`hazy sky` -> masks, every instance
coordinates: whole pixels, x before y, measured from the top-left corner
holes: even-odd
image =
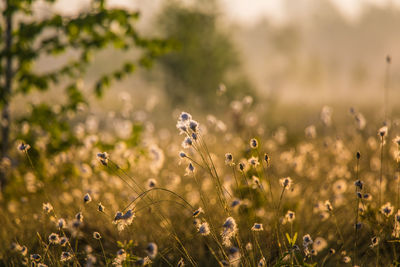
[[[285,1],[281,0],[252,0],[248,1],[242,0],[221,0],[228,14],[234,18],[244,23],[253,23],[265,16],[272,18],[276,21],[281,21],[285,19],[285,14],[284,5],[293,1],[298,1],[296,0],[289,0]],[[400,0],[330,0],[343,14],[351,19],[357,18],[357,16],[361,14],[363,4],[371,4],[381,6],[387,5],[391,3],[400,7]],[[325,1],[323,0],[305,0],[303,2],[309,5],[316,1]]]
[[[223,7],[226,12],[227,16],[236,21],[246,24],[250,24],[254,23],[263,17],[268,17],[277,23],[285,20],[285,10],[284,5],[292,2],[294,3],[299,0],[220,0]],[[313,2],[318,1],[331,1],[346,16],[351,19],[356,19],[362,9],[362,4],[386,5],[391,4],[398,6],[400,6],[400,0],[302,0],[307,5],[312,5]],[[144,12],[151,12],[160,7],[164,0],[109,0],[110,5],[117,5],[128,6],[142,10]],[[73,13],[83,5],[87,5],[91,0],[59,0],[56,5],[58,10],[67,13]]]

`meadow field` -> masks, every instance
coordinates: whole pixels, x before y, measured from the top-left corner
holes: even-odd
[[[0,194],[0,266],[275,266],[400,266],[400,112],[398,32],[400,12],[399,6],[368,6],[357,22],[347,20],[334,8],[333,1],[297,2],[303,13],[286,5],[286,11],[293,20],[280,25],[264,19],[251,26],[229,22],[220,8],[220,1],[210,0],[186,6],[178,1],[138,4],[135,8],[145,10],[143,19],[127,7],[107,6],[105,0],[93,0],[76,14],[58,14],[59,10],[68,10],[68,2],[52,9],[53,1],[6,0],[0,7],[0,83],[1,131]],[[146,11],[162,5],[156,19],[149,19]]]
[[[15,180],[7,187],[3,197],[8,199],[2,210],[1,223],[1,238],[2,264],[12,266],[24,264],[39,266],[86,265],[90,266],[103,265],[129,266],[133,265],[176,266],[345,266],[397,266],[400,228],[399,193],[399,153],[400,149],[399,118],[393,118],[387,127],[370,120],[357,110],[348,110],[344,122],[336,123],[333,108],[326,106],[312,116],[315,123],[289,131],[283,126],[268,126],[268,115],[261,117],[254,110],[252,97],[232,101],[230,112],[221,117],[211,114],[194,116],[189,113],[177,111],[168,116],[170,128],[156,129],[151,121],[151,114],[142,114],[142,119],[126,117],[117,111],[102,119],[91,116],[82,116],[83,120],[76,123],[75,134],[80,141],[66,150],[49,157],[45,148],[51,141],[43,131],[40,138],[28,143],[23,140],[14,141],[12,154],[18,161],[18,166],[12,168],[5,162],[1,163]],[[21,131],[36,131],[25,124]]]

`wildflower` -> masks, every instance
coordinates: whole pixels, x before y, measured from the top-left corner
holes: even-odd
[[[27,152],[30,148],[30,146],[31,145],[22,143],[18,145],[18,150],[23,152]]]
[[[189,175],[194,173],[195,167],[191,164],[193,163],[189,163],[187,168],[186,169],[185,175]]]
[[[252,97],[248,95],[246,96],[242,99],[243,104],[249,106],[253,103],[253,97]]]
[[[176,126],[179,130],[181,135],[182,134],[188,133],[188,128],[186,123],[181,121],[178,121],[176,125]]]
[[[307,234],[303,236],[303,245],[304,247],[308,247],[309,245],[313,244],[313,241],[310,235],[308,234]]]
[[[90,200],[92,200],[90,195],[88,194],[90,193],[86,193],[83,199],[85,204],[86,204],[90,202],[92,201]]]
[[[240,162],[239,165],[239,169],[242,171],[244,171],[245,165],[244,163]]]
[[[250,147],[253,149],[257,149],[258,147],[258,141],[254,138],[250,140]]]
[[[264,161],[265,161],[268,166],[269,164],[271,159],[270,158],[268,155],[268,154],[265,153],[264,156]]]
[[[189,127],[195,134],[198,130],[198,122],[194,121],[195,120],[190,120],[189,125]]]
[[[233,157],[231,153],[226,153],[225,156],[225,164],[230,166],[234,166]]]
[[[343,262],[346,263],[347,263],[351,262],[351,258],[348,256],[344,256],[343,258]]]
[[[30,256],[30,260],[35,262],[39,262],[41,260],[41,256],[38,254],[31,254]]]
[[[260,164],[259,163],[258,157],[253,157],[255,156],[251,157],[252,158],[248,159],[248,163],[253,167],[255,168],[256,167]]]
[[[64,236],[60,238],[60,242],[58,243],[62,246],[65,246],[68,242],[69,241],[67,237]]]
[[[231,208],[234,208],[240,205],[241,203],[242,202],[238,199],[234,199],[231,203]]]
[[[332,255],[336,253],[335,249],[331,248],[329,250],[329,254],[331,254]]]
[[[201,220],[197,218],[196,217],[193,221],[194,226],[198,227],[201,223]]]
[[[43,209],[46,213],[50,213],[53,209],[53,206],[49,203],[43,203]]]
[[[355,122],[356,120],[357,127],[359,130],[363,130],[365,128],[366,124],[367,123],[365,118],[362,113],[356,113],[354,116]]]
[[[258,231],[263,231],[264,229],[263,230],[263,225],[259,223],[254,223],[253,227],[250,229],[255,232]]]
[[[204,222],[200,224],[198,228],[198,231],[201,235],[206,236],[210,234],[209,224],[206,222]]]
[[[118,225],[117,226],[118,230],[121,231],[127,226],[130,225],[135,217],[135,215],[133,211],[132,210],[128,210],[124,215],[123,213],[118,211],[115,216],[113,223]]]
[[[179,155],[181,158],[186,158],[187,156],[185,152],[181,151],[180,150]]]
[[[358,180],[355,182],[355,186],[360,190],[362,190],[363,186],[364,183],[360,180]]]
[[[375,236],[376,237],[371,238],[371,242],[370,247],[372,248],[378,245],[380,240],[380,238]]]
[[[155,179],[151,178],[149,180],[148,178],[147,184],[147,188],[150,189],[155,188],[157,185],[157,181]]]
[[[53,244],[59,244],[60,240],[59,235],[55,233],[53,233],[49,235],[49,239],[48,237],[50,243]]]
[[[184,121],[188,121],[192,119],[192,117],[189,113],[185,112],[181,112],[180,116],[179,117],[179,121],[186,122]]]
[[[107,166],[108,164],[109,157],[107,152],[103,152],[101,153],[97,153],[97,157],[100,161],[103,164],[101,165]]]
[[[60,218],[57,223],[57,227],[60,229],[61,229],[65,228],[66,224],[66,221],[62,218]]]
[[[253,250],[253,246],[252,243],[248,242],[245,247],[247,251],[252,251]]]
[[[294,221],[295,217],[295,213],[292,211],[288,210],[285,216],[285,220],[290,223]]]
[[[191,136],[193,140],[197,140],[198,138],[197,133],[192,133]]]
[[[229,254],[228,256],[229,260],[229,264],[232,266],[238,266],[239,262],[241,257],[239,249],[235,247],[231,247],[230,249],[229,247]]]
[[[197,217],[202,213],[204,213],[203,209],[200,207],[198,209],[194,211],[192,216],[196,218]]]
[[[186,137],[182,143],[182,147],[184,148],[188,148],[192,146],[193,142],[191,138],[190,137]]]
[[[368,193],[367,193],[363,195],[363,198],[368,201],[372,200],[372,195]]]
[[[325,206],[327,211],[329,211],[329,212],[333,210],[333,208],[329,200],[326,200],[324,204],[324,206]]]
[[[258,263],[257,265],[258,267],[262,267],[266,266],[266,261],[265,257],[262,257]]]
[[[99,232],[94,232],[93,234],[93,238],[99,240],[101,239],[101,236]]]
[[[252,181],[253,187],[254,188],[260,187],[261,185],[259,178],[253,175],[252,177]]]
[[[324,106],[322,109],[320,116],[322,121],[325,126],[330,126],[332,122],[332,108],[328,106]]]
[[[324,238],[320,237],[317,237],[314,241],[313,245],[313,249],[318,252],[320,252],[321,251],[327,247],[327,242]]]
[[[382,206],[380,210],[381,210],[381,213],[387,217],[391,216],[393,212],[394,207],[392,206],[390,202],[385,203],[383,206]]]
[[[98,211],[100,212],[104,212],[105,208],[101,203],[102,202],[98,203]]]
[[[285,189],[289,189],[292,183],[292,179],[289,177],[285,177],[287,178],[283,178],[279,180],[280,185]]]
[[[235,221],[232,217],[228,217],[225,221],[223,225],[223,230],[221,234],[223,240],[223,244],[228,247],[231,245],[231,241],[230,240],[237,232],[237,225]]]
[[[75,219],[80,222],[84,222],[83,221],[84,216],[83,216],[82,212],[78,212],[75,216]]]
[[[378,131],[378,134],[382,139],[386,136],[388,131],[388,127],[386,126],[381,127]]]
[[[342,194],[346,192],[347,186],[346,181],[342,179],[338,180],[333,184],[333,190],[335,194]]]
[[[143,258],[139,258],[136,262],[137,265],[142,266],[150,265],[152,262],[148,256],[147,256]]]
[[[62,252],[61,257],[61,262],[66,262],[72,259],[72,254],[69,252]]]
[[[154,259],[156,256],[158,252],[158,248],[156,244],[152,242],[148,244],[146,250],[147,253],[150,258],[150,259]]]
[[[117,257],[114,259],[113,264],[114,265],[121,266],[123,261],[127,260],[126,259],[126,255],[127,257],[125,250],[123,249],[121,249],[117,251]]]
[[[305,136],[308,138],[312,139],[316,138],[317,133],[316,132],[316,127],[313,125],[311,125],[305,128]]]

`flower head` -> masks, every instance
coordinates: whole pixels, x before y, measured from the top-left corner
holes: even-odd
[[[393,212],[394,208],[391,204],[392,203],[388,202],[386,203],[382,206],[380,210],[382,214],[386,216],[387,217],[391,216]]]
[[[59,244],[60,240],[59,235],[55,233],[53,233],[49,235],[49,239],[48,237],[50,243],[53,244]]]
[[[378,131],[378,135],[382,138],[383,138],[387,135],[388,129],[388,127],[386,126],[381,127]]]
[[[260,164],[258,158],[259,157],[256,157],[252,156],[249,160],[248,158],[248,163],[253,167],[255,168],[256,167]]]
[[[103,152],[101,153],[97,153],[97,157],[102,164],[102,165],[107,166],[108,164],[109,157],[107,152]]]
[[[18,150],[23,152],[27,152],[30,148],[30,146],[31,145],[22,143],[18,145]]]
[[[258,141],[254,138],[250,140],[250,147],[253,149],[257,149],[258,147]]]
[[[263,231],[264,229],[263,230],[263,225],[260,223],[254,223],[254,224],[251,229],[251,230],[256,232],[257,231]]]
[[[101,236],[99,232],[94,232],[93,234],[93,238],[99,240],[101,239]]]
[[[307,234],[303,236],[303,245],[304,247],[308,247],[309,245],[313,244],[313,241],[310,235],[308,234]]]
[[[148,244],[146,250],[147,253],[150,258],[150,259],[154,259],[156,256],[158,252],[158,249],[157,244],[156,244],[152,242]]]
[[[203,223],[199,224],[198,229],[198,233],[199,233],[204,236],[206,236],[210,234],[209,224],[206,222],[201,222]]]
[[[89,194],[90,193],[87,193],[85,194],[83,199],[85,204],[86,204],[90,202],[91,202],[92,198],[91,197]]]
[[[226,153],[225,156],[225,164],[229,166],[234,166],[235,164],[233,161],[233,157],[231,153]]]
[[[279,180],[280,185],[285,189],[289,189],[291,187],[292,183],[292,179],[289,177],[285,177],[287,178],[283,178]]]

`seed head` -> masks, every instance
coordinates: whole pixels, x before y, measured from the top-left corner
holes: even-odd
[[[99,232],[94,232],[93,234],[93,238],[99,240],[101,239],[101,236]]]
[[[382,138],[383,138],[387,135],[388,129],[388,127],[386,126],[381,127],[378,131],[378,135]]]
[[[53,233],[49,235],[49,239],[48,237],[50,243],[53,244],[59,244],[60,240],[59,235],[55,233]]]
[[[98,211],[103,212],[104,212],[105,208],[101,203],[102,202],[98,203]]]
[[[250,147],[253,149],[257,149],[258,147],[258,141],[254,138],[250,140]]]
[[[69,252],[62,252],[61,257],[61,262],[66,262],[72,259],[72,254]]]
[[[83,199],[85,204],[86,204],[90,202],[92,201],[90,200],[92,200],[90,195],[88,194],[90,193],[86,193]]]
[[[147,253],[150,258],[150,259],[154,259],[156,256],[158,252],[158,248],[156,244],[152,242],[148,244],[146,250]]]
[[[384,204],[381,208],[381,213],[387,217],[391,216],[393,213],[393,211],[394,207],[390,204],[392,203],[388,202]]]
[[[101,152],[103,153],[99,153],[97,154],[97,158],[98,158],[102,165],[107,166],[108,164],[109,157],[107,152]]]
[[[225,156],[225,164],[230,166],[234,166],[235,165],[233,161],[233,157],[231,153],[226,153]]]
[[[263,225],[260,223],[254,223],[253,227],[250,229],[255,232],[258,231],[263,231],[264,229],[263,230]]]
[[[203,209],[200,207],[198,209],[194,211],[192,216],[195,218],[197,217],[202,213],[204,213]]]
[[[292,183],[292,179],[289,177],[285,177],[287,178],[283,178],[279,180],[281,186],[286,189],[289,189]]]
[[[206,222],[204,222],[200,224],[198,228],[198,231],[201,235],[206,236],[210,234],[209,224]]]
[[[31,145],[22,143],[18,145],[18,150],[23,152],[27,152],[30,148],[30,146]]]

